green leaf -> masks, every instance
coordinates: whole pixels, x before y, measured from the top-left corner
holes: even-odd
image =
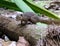
[[[50,11],[47,10],[43,8],[38,6],[35,4],[34,4],[28,0],[24,0],[24,2],[28,4],[32,9],[38,13],[40,13],[44,14],[49,17],[56,19],[60,19],[60,17]]]
[[[20,11],[21,11],[21,9],[17,7],[14,3],[1,0],[0,3],[0,7],[4,7],[15,10]]]
[[[13,0],[16,5],[24,12],[35,12],[22,0]]]

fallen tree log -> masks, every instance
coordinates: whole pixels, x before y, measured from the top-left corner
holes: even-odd
[[[38,17],[41,19],[39,21],[43,23],[49,24],[49,25],[53,23],[57,25],[60,25],[60,21],[58,19],[54,19],[46,17]]]
[[[47,26],[44,27],[44,26],[42,27],[42,26],[38,26],[33,24],[33,25],[26,25],[26,26],[22,26],[22,27],[20,25],[18,25],[18,22],[15,20],[10,18],[7,18],[8,17],[0,16],[0,28],[2,33],[2,32],[7,35],[12,40],[12,39],[16,41],[18,40],[19,36],[24,36],[31,43],[31,46],[36,46],[39,39],[41,38],[41,35],[45,35],[45,34],[48,34],[46,33],[47,32]],[[45,31],[45,34],[42,32]],[[43,29],[44,28],[44,29]],[[46,30],[46,31],[45,30]]]
[[[43,26],[41,26],[43,25],[39,26],[33,24],[31,25],[27,25],[20,27],[22,26],[18,25],[18,21],[17,21],[13,19],[2,16],[0,16],[0,31],[7,35],[11,40],[13,40],[17,41],[19,37],[19,36],[23,36],[30,42],[31,46],[37,46],[37,45],[40,46],[41,43],[39,41],[40,39],[45,37],[48,33],[48,26],[50,28],[52,28],[47,25]],[[53,26],[53,25],[52,24],[52,26]],[[39,42],[39,45],[38,44]]]

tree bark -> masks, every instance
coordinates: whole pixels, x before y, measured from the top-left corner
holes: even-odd
[[[10,38],[10,40],[14,40],[17,41],[18,40],[19,36],[24,36],[26,38],[26,40],[28,40],[31,45],[31,46],[40,46],[41,42],[40,41],[42,41],[40,39],[43,39],[44,37],[46,37],[47,34],[48,34],[48,27],[50,29],[51,32],[51,29],[50,28],[52,28],[53,25],[51,27],[47,25],[43,25],[42,23],[41,26],[39,26],[35,24],[35,25],[33,24],[32,25],[30,24],[30,25],[25,25],[25,26],[22,26],[18,24],[19,22],[14,19],[11,19],[11,18],[7,18],[8,17],[0,16],[0,31],[2,32],[5,34]],[[52,29],[52,30],[55,29],[55,28]],[[55,25],[54,27],[56,27]],[[57,26],[57,27],[59,27]],[[53,35],[52,36],[53,37]],[[51,34],[52,34],[52,33]],[[50,37],[51,37],[51,36]]]
[[[38,17],[40,18],[39,22],[45,23],[50,25],[51,24],[53,23],[57,25],[60,25],[60,23],[59,19],[54,19],[46,17]]]
[[[45,26],[39,26],[32,24],[34,25],[27,25],[20,27],[22,26],[18,25],[18,21],[17,21],[13,19],[2,16],[0,16],[0,31],[7,35],[11,40],[13,40],[17,41],[19,37],[20,36],[24,36],[31,44],[31,46],[36,46],[38,41],[41,37],[45,36],[45,34],[48,34],[46,33],[47,31],[47,25]],[[44,32],[44,33],[43,34],[43,32]],[[43,36],[41,36],[41,35],[42,35]],[[45,30],[46,30],[46,31],[45,31]]]

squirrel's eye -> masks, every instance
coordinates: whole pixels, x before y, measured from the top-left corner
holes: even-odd
[[[23,15],[21,14],[20,14],[21,16]]]

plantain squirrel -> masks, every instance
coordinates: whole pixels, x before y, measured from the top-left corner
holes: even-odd
[[[32,23],[33,24],[37,24],[35,23],[39,22],[39,16],[32,12],[26,12],[22,14],[16,16],[16,20],[19,21],[21,21],[22,26],[23,25],[27,24],[28,21]],[[24,22],[24,23],[23,24],[23,22]]]

